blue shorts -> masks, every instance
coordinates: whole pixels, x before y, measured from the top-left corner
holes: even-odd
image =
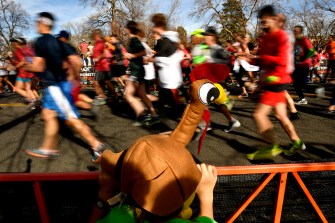
[[[19,81],[25,83],[31,82],[31,78],[26,78],[18,77],[17,76],[16,81]]]
[[[72,95],[71,93],[74,86],[72,82],[65,81],[47,87],[44,92],[42,99],[42,104],[43,108],[51,110],[56,111],[58,115],[58,118],[62,120],[68,120],[70,117],[75,118],[79,118],[80,114],[76,108],[74,104],[74,100]]]

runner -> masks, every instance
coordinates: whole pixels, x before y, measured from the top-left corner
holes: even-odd
[[[115,80],[123,86],[125,86],[125,81],[127,78],[126,72],[128,65],[129,61],[123,58],[123,54],[126,50],[122,41],[119,40],[118,36],[114,34],[114,35],[111,36],[111,42],[114,46],[114,51],[112,52],[113,54],[111,66],[111,72],[113,80]]]
[[[56,38],[64,43],[63,45],[64,47],[63,49],[67,51],[68,58],[63,64],[63,68],[66,70],[67,74],[67,80],[71,82],[72,82],[72,90],[71,90],[75,105],[79,108],[87,110],[90,110],[93,115],[95,116],[97,115],[95,111],[96,110],[92,110],[93,106],[91,105],[94,104],[94,100],[87,96],[87,95],[80,93],[81,89],[80,82],[80,70],[76,70],[72,69],[76,66],[71,66],[71,64],[68,60],[72,60],[73,62],[71,63],[74,63],[79,59],[80,59],[78,54],[76,50],[69,42],[70,37],[70,33],[64,30],[61,30],[59,34],[56,35]],[[75,67],[79,67],[81,66],[77,66]]]
[[[290,120],[297,120],[301,119],[301,115],[297,110],[295,106],[294,101],[288,92],[289,91],[285,91],[285,94],[288,105],[288,107],[290,111]],[[293,46],[295,42],[295,38],[292,32],[291,31],[286,29],[286,16],[283,14],[279,14],[278,17],[278,22],[279,28],[283,29],[288,35],[291,43],[292,45]],[[292,64],[290,65],[293,69],[294,65],[294,53],[293,50],[291,54],[292,58],[291,62]]]
[[[133,124],[134,126],[151,125],[160,122],[160,119],[155,110],[151,102],[148,98],[145,91],[145,85],[144,81],[145,71],[143,65],[143,58],[146,54],[145,49],[140,41],[137,37],[137,34],[139,30],[136,22],[129,20],[125,28],[126,33],[129,35],[130,41],[128,47],[128,53],[124,53],[124,58],[131,60],[129,66],[130,75],[129,79],[126,83],[125,98],[134,111],[136,116],[136,120]],[[142,102],[145,104],[150,114],[147,114]],[[138,100],[135,96],[136,93],[142,101]]]
[[[323,82],[325,83],[327,81],[327,77],[330,75],[333,79],[334,78],[335,70],[335,40],[333,35],[329,35],[328,40],[326,47],[326,53],[328,53],[328,62],[327,71],[325,76],[322,81]]]
[[[26,62],[28,62],[34,54],[32,50],[32,49],[27,46],[26,47],[26,43],[25,39],[17,38],[12,38],[11,41],[13,45],[14,49],[14,61],[15,67],[18,71],[17,78],[15,84],[15,91],[23,97],[30,103],[29,107],[33,109],[35,109],[35,105],[37,105],[37,103],[38,95],[32,91],[32,79],[35,75],[31,72],[29,72],[25,71],[23,67]]]
[[[47,87],[44,92],[42,100],[43,103],[42,116],[45,122],[45,126],[44,139],[42,145],[37,149],[26,149],[26,152],[30,155],[37,157],[53,159],[58,157],[59,152],[56,148],[57,144],[57,136],[59,128],[58,118],[65,121],[65,123],[78,132],[90,145],[93,151],[92,162],[99,162],[101,153],[105,150],[106,146],[102,143],[91,133],[90,129],[83,121],[79,119],[79,113],[75,107],[73,98],[70,91],[72,87],[71,82],[67,81],[67,77],[66,73],[63,69],[63,60],[68,59],[76,71],[80,70],[81,62],[79,58],[75,59],[64,50],[64,45],[53,36],[51,34],[51,30],[54,25],[54,19],[53,15],[47,12],[42,12],[38,14],[36,22],[38,33],[43,35],[36,40],[35,49],[36,56],[32,58],[32,64],[26,64],[25,69],[33,72],[37,72],[41,73],[42,77],[46,81]]]
[[[144,56],[144,64],[145,74],[144,79],[145,83],[145,87],[147,95],[147,96],[150,100],[151,101],[157,101],[158,99],[157,94],[156,96],[152,95],[155,93],[156,87],[156,79],[155,70],[153,62],[149,62],[147,58],[151,58],[154,54],[154,50],[151,49],[146,42],[146,39],[142,30],[140,30],[137,36],[141,42],[146,51],[146,56]]]
[[[307,100],[304,96],[303,89],[306,83],[309,72],[309,66],[310,68],[312,66],[312,62],[311,57],[314,55],[315,51],[311,42],[307,37],[303,36],[303,27],[301,26],[295,26],[294,29],[295,42],[294,47],[294,55],[295,69],[292,75],[293,81],[293,85],[298,96],[299,96],[299,100],[294,103],[298,105],[303,105],[308,104]]]
[[[158,39],[156,44],[154,48],[155,54],[153,60],[157,69],[159,85],[160,86],[159,93],[159,102],[161,111],[167,106],[171,106],[171,115],[175,118],[179,117],[177,104],[180,104],[179,89],[182,85],[183,82],[181,66],[181,62],[183,59],[183,52],[177,48],[180,41],[178,32],[172,31],[168,31],[167,26],[168,22],[164,14],[160,13],[156,13],[151,17],[151,21],[153,24],[152,31],[157,34]]]
[[[193,63],[198,65],[204,63],[226,64],[228,68],[231,61],[231,57],[230,53],[223,48],[217,44],[218,33],[214,27],[208,27],[205,32],[199,34],[196,29],[192,34],[197,35],[197,37],[191,39],[196,41],[192,43],[197,43],[194,48],[192,52],[193,56]],[[232,105],[228,99],[222,103],[224,104],[219,105],[219,109],[221,113],[225,116],[229,123],[227,127],[223,129],[225,132],[229,132],[236,128],[240,127],[241,125],[239,121],[233,117],[230,111]],[[202,34],[204,37],[204,42],[199,44],[198,39]],[[200,129],[204,129],[206,125],[203,120],[199,125]],[[208,130],[212,129],[209,125]]]
[[[107,58],[108,54],[108,52],[106,48],[102,31],[99,29],[97,29],[93,31],[92,36],[95,41],[94,47],[93,50],[93,60],[95,63],[95,70],[96,72],[93,83],[95,90],[97,96],[96,97],[97,100],[101,105],[106,103],[107,96],[104,92],[103,87],[106,85],[109,91],[112,95],[114,101],[117,101],[118,97],[117,93],[116,93],[113,85],[111,82],[110,69],[110,65],[109,58]]]
[[[292,58],[291,54],[292,50],[292,46],[290,42],[289,37],[286,32],[279,27],[277,15],[273,6],[267,5],[262,8],[259,13],[259,18],[265,34],[262,39],[260,46],[259,55],[252,55],[253,59],[261,65],[264,71],[264,83],[262,95],[253,115],[261,135],[272,144],[246,156],[251,160],[256,160],[271,159],[284,151],[278,144],[274,132],[274,127],[269,118],[269,115],[273,109],[277,118],[293,143],[290,149],[286,150],[284,155],[292,155],[298,150],[304,150],[306,147],[297,134],[293,125],[287,115],[287,103],[285,95],[286,85],[291,82],[290,73],[292,72],[291,63]],[[273,42],[277,43],[279,44],[273,44]]]

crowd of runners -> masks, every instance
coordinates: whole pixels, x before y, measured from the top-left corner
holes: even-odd
[[[56,35],[51,35],[55,17],[49,13],[40,13],[36,19],[37,31],[41,35],[33,45],[27,44],[26,39],[15,37],[11,39],[13,51],[0,58],[0,92],[15,92],[22,96],[29,104],[29,108],[41,107],[43,119],[45,120],[45,138],[40,148],[26,150],[30,155],[47,158],[54,158],[58,156],[57,143],[58,119],[63,120],[86,139],[92,147],[93,155],[92,160],[98,162],[101,152],[107,147],[92,134],[88,126],[81,119],[77,108],[89,110],[94,114],[96,107],[109,103],[116,107],[123,99],[129,104],[135,115],[134,126],[151,125],[161,122],[161,118],[169,107],[169,114],[177,119],[181,114],[177,112],[179,107],[187,104],[189,99],[187,88],[192,80],[192,69],[204,63],[225,64],[230,72],[228,76],[219,81],[223,88],[233,86],[240,89],[239,98],[248,97],[252,94],[260,94],[260,100],[253,115],[261,135],[270,142],[269,146],[247,155],[248,159],[264,159],[273,157],[283,152],[287,155],[291,155],[297,150],[306,148],[298,136],[291,121],[302,118],[294,105],[304,105],[308,103],[303,90],[307,82],[323,83],[332,81],[335,71],[335,38],[330,34],[326,48],[315,50],[311,41],[304,34],[303,26],[296,25],[292,31],[285,28],[286,16],[279,14],[269,8],[267,14],[273,15],[271,19],[261,20],[262,31],[255,42],[251,42],[250,34],[234,33],[235,42],[228,40],[223,43],[219,42],[219,34],[215,27],[194,30],[191,34],[191,46],[187,47],[187,43],[181,43],[177,32],[168,30],[168,22],[164,14],[155,14],[151,17],[152,27],[151,32],[157,43],[151,48],[146,42],[146,37],[136,21],[128,21],[124,29],[129,41],[123,42],[116,34],[106,35],[99,29],[95,29],[90,35],[90,43],[83,39],[78,46],[72,46],[70,42],[71,34],[63,29]],[[293,143],[290,150],[283,150],[276,142],[273,126],[268,117],[272,110]],[[94,67],[95,74],[93,82],[95,96],[93,99],[80,91],[80,71],[83,66]],[[227,118],[228,127],[223,130],[227,132],[242,125],[231,113],[233,104],[228,95],[219,107],[219,111]],[[299,98],[294,102],[287,90],[288,84],[292,84]],[[328,108],[329,113],[335,112],[334,92]],[[204,131],[207,122],[203,121],[199,123],[199,131]],[[324,61],[328,61],[327,69],[322,69]],[[320,86],[319,93],[325,90]],[[230,94],[225,89],[224,94]]]

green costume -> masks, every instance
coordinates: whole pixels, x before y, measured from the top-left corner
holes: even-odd
[[[102,219],[98,220],[97,223],[136,223],[136,219],[135,216],[134,211],[131,206],[123,204],[124,205],[119,205],[112,208],[110,212]],[[185,219],[176,218],[166,221],[166,223],[217,223],[216,221],[208,217],[203,216],[199,217],[198,217],[191,220],[183,220]],[[149,223],[148,221],[144,221],[144,223]]]

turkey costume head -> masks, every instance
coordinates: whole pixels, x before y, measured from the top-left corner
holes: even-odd
[[[151,135],[142,137],[135,141],[130,148],[121,152],[117,153],[107,150],[103,153],[101,161],[101,172],[99,176],[100,187],[99,196],[100,200],[112,205],[116,198],[122,197],[120,193],[129,197],[141,208],[150,213],[157,216],[167,216],[181,209],[186,201],[193,195],[201,179],[201,173],[196,164],[190,152],[186,149],[186,145],[191,141],[198,124],[202,119],[202,115],[209,104],[219,97],[220,92],[211,81],[204,79],[193,82],[190,87],[190,101],[177,128],[169,135]]]

